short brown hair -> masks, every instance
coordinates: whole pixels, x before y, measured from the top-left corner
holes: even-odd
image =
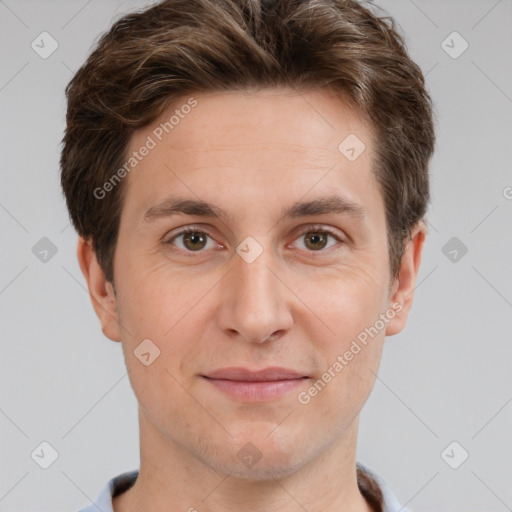
[[[144,10],[121,17],[102,37],[84,65],[79,69],[66,88],[68,106],[61,158],[61,182],[73,226],[82,237],[92,240],[94,250],[107,279],[113,283],[113,261],[125,188],[122,182],[101,200],[93,192],[108,180],[125,160],[126,148],[134,131],[151,123],[171,104],[188,93],[224,91],[283,86],[301,90],[327,87],[371,123],[377,138],[372,167],[384,197],[391,277],[397,277],[406,240],[415,224],[425,216],[429,200],[428,166],[435,142],[432,104],[421,70],[408,55],[403,36],[399,34],[394,19],[373,13],[373,5],[351,0],[166,0]]]

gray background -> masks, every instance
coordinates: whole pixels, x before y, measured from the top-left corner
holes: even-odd
[[[437,108],[439,141],[432,167],[433,202],[428,217],[430,229],[409,324],[401,334],[387,339],[378,379],[361,417],[358,458],[384,478],[404,505],[415,511],[504,511],[512,508],[512,385],[511,381],[512,283],[512,176],[510,156],[512,141],[512,0],[449,1],[386,0],[382,4],[404,29],[412,57],[422,66]],[[71,511],[88,504],[111,477],[138,466],[138,433],[136,403],[126,375],[120,345],[105,339],[93,311],[75,255],[77,237],[69,222],[60,189],[58,162],[65,112],[64,88],[100,34],[122,13],[147,1],[26,1],[0,0],[1,74],[0,80],[1,156],[0,222],[2,238],[0,277],[1,352],[0,361],[0,511]],[[49,442],[60,455],[48,469],[42,469],[30,456],[43,440]],[[30,46],[42,31],[48,31],[60,46],[44,60]],[[448,55],[441,43],[455,30],[470,44],[458,58]],[[42,262],[31,250],[42,237],[50,239],[58,251]],[[462,50],[462,41],[451,36],[443,46],[452,53]],[[470,456],[457,470],[449,466],[459,464],[464,449]],[[454,440],[460,445],[443,452]],[[461,244],[468,248],[462,257]]]

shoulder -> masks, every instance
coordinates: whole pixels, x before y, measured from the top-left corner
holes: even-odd
[[[358,462],[357,461],[358,484],[361,492],[372,505],[375,503],[384,512],[412,512],[402,506],[393,492],[382,478],[366,466]]]
[[[79,510],[78,512],[98,512],[99,509],[103,512],[113,512],[112,498],[126,491],[134,484],[138,474],[138,470],[133,470],[121,474],[109,480],[105,486],[98,495],[94,502]]]

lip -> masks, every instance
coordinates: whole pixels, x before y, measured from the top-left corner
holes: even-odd
[[[275,381],[282,380],[289,380],[307,377],[306,375],[293,370],[280,367],[270,367],[259,370],[252,370],[241,367],[231,367],[214,371],[204,375],[206,378],[236,381],[253,382]]]
[[[218,390],[231,397],[246,402],[264,402],[277,399],[287,394],[302,384],[304,380],[310,377],[294,370],[278,367],[271,367],[259,370],[252,370],[240,367],[231,367],[217,370],[201,376]]]

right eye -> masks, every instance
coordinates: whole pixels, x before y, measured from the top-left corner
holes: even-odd
[[[215,247],[216,244],[210,236],[205,232],[196,228],[187,227],[175,234],[170,238],[162,242],[165,245],[171,245],[179,248],[179,250],[190,253],[199,252],[204,252],[203,249],[214,248],[213,246],[207,247],[209,237]],[[176,244],[175,242],[181,239],[181,244]]]

